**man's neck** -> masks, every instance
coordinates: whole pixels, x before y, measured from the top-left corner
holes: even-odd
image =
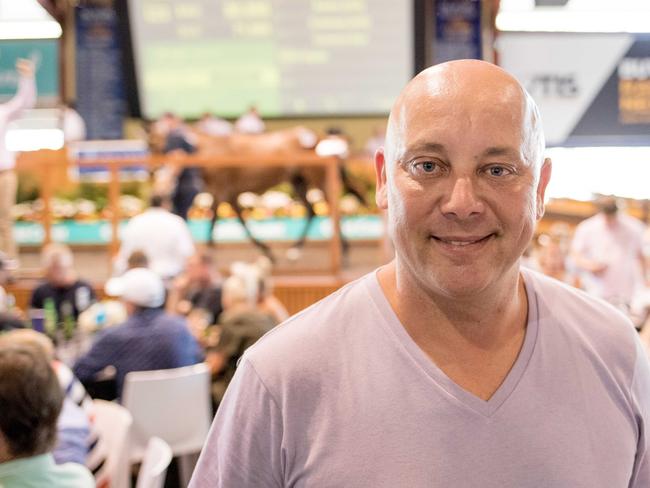
[[[418,283],[410,278],[405,270],[400,270],[394,261],[379,271],[379,280],[383,290],[397,315],[407,329],[423,327],[427,329],[448,327],[457,331],[461,334],[484,335],[499,334],[499,329],[513,322],[516,328],[524,328],[527,311],[527,301],[524,284],[517,268],[512,270],[510,277],[504,277],[500,283],[477,295],[468,297],[449,297],[426,290]]]
[[[391,264],[379,271],[378,278],[383,290],[402,325],[414,341],[432,361],[454,381],[467,390],[486,400],[494,393],[514,364],[524,340],[528,309],[528,304],[524,283],[517,270],[513,270],[513,279],[492,291],[473,298],[462,297],[454,298],[435,296],[400,276],[395,264]]]

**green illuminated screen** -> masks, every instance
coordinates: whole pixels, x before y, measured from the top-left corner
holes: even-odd
[[[254,104],[266,117],[311,115],[376,114],[387,113],[395,97],[413,74],[412,4],[408,0],[130,0],[129,12],[142,114],[153,119],[168,110],[186,117],[197,117],[206,110],[222,116],[235,117]]]

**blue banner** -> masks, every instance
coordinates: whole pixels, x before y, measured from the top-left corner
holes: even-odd
[[[482,59],[481,26],[481,0],[436,0],[434,4],[435,14],[435,32],[434,43],[432,47],[433,56],[432,65],[456,59]]]
[[[86,122],[88,139],[121,139],[123,134],[123,121],[126,114],[126,103],[121,48],[117,16],[113,7],[79,6],[75,8],[76,30],[76,72],[77,110]]]

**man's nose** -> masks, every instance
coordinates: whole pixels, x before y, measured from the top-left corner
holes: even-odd
[[[466,219],[482,213],[484,209],[484,204],[477,195],[471,178],[467,177],[460,177],[453,180],[450,192],[441,205],[441,211],[445,216],[452,217],[459,219]]]

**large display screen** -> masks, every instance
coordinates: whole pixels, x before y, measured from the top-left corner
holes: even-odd
[[[209,110],[221,116],[236,117],[254,104],[265,117],[324,115],[369,115],[387,113],[396,96],[414,72],[412,0],[129,0],[129,18],[142,116],[153,119],[168,110],[192,119]]]

